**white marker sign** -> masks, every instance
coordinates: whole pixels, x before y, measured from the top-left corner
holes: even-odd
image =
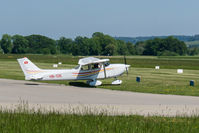
[[[160,69],[160,66],[155,66],[155,69]]]
[[[177,69],[177,73],[180,74],[184,73],[183,72],[183,69]]]
[[[57,64],[53,64],[53,67],[56,68],[59,66]]]

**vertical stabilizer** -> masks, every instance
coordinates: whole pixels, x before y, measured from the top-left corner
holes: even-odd
[[[36,77],[33,75],[35,75],[41,72],[41,69],[39,68],[28,59],[29,58],[24,57],[24,58],[17,59],[19,63],[21,68],[24,73],[26,80],[32,80],[30,78]]]

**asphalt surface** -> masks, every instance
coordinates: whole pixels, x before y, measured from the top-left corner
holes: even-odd
[[[101,113],[105,113],[111,115],[119,115],[123,114],[130,115],[128,114],[149,115],[174,116],[178,115],[180,116],[184,115],[188,116],[195,115],[199,115],[199,97],[187,96],[166,95],[156,94],[136,93],[132,92],[118,91],[110,90],[95,88],[87,88],[61,85],[42,83],[16,80],[0,79],[0,104],[3,108],[12,109],[17,108],[17,105],[27,102],[29,108],[33,108],[37,110],[38,108],[42,108],[46,110],[56,110],[60,112],[79,113],[92,113],[96,114]]]

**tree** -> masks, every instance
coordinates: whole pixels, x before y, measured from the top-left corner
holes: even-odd
[[[0,54],[3,54],[4,53],[2,48],[0,48]]]
[[[137,42],[135,45],[136,55],[143,55],[143,53],[145,50],[145,44],[146,46],[145,42]]]
[[[89,51],[90,51],[89,55],[100,55],[101,54],[101,50],[102,50],[101,46],[99,42],[93,38],[89,39]]]
[[[136,55],[136,51],[134,46],[131,42],[127,42],[126,45],[127,45],[128,53],[131,55]]]
[[[198,49],[193,49],[188,51],[187,47],[186,47],[185,43],[171,36],[164,39],[156,38],[142,42],[137,42],[135,45],[129,42],[125,42],[120,40],[116,40],[116,39],[108,35],[106,35],[100,32],[96,32],[92,34],[92,38],[83,37],[79,36],[73,40],[69,38],[62,37],[58,40],[54,40],[45,36],[39,35],[32,35],[24,37],[20,35],[16,35],[11,38],[11,36],[7,34],[3,35],[0,41],[0,53],[17,53],[21,54],[21,53],[44,54],[56,54],[63,53],[61,54],[83,55],[85,56],[90,55],[155,55],[153,56],[160,55],[184,55],[188,53],[190,55],[194,55],[198,53]],[[193,37],[198,37],[198,35]]]
[[[68,38],[62,37],[58,40],[58,45],[59,49],[62,54],[71,54],[72,52],[72,50],[73,40]]]
[[[114,44],[110,44],[105,47],[105,51],[104,54],[106,55],[110,55],[111,56],[116,54],[116,46]]]
[[[110,44],[116,45],[114,46],[116,50],[117,48],[116,44],[117,44],[116,40],[112,37],[108,35],[103,35],[105,34],[98,32],[94,32],[92,36],[94,40],[98,41],[99,45],[100,43],[101,53],[103,55],[107,55],[107,52],[105,48]],[[116,53],[118,51],[115,51],[115,55]]]
[[[145,41],[145,44],[144,49],[145,47],[143,54],[146,55],[170,55],[168,54],[175,55],[185,55],[187,52],[187,48],[184,42],[180,41],[177,39],[173,37],[169,37],[164,39],[156,38],[152,40],[149,40]]]
[[[5,54],[10,53],[11,53],[13,46],[11,39],[11,36],[7,34],[4,34],[2,38],[0,43],[1,47],[3,50]]]
[[[13,42],[13,46],[12,53],[20,54],[25,53],[27,53],[28,49],[28,40],[26,40],[26,38],[20,35],[14,35],[12,38]]]
[[[89,55],[90,53],[89,48],[90,50],[89,45],[89,39],[86,37],[81,37],[79,36],[75,38],[75,43],[78,48],[75,50],[79,50],[75,52],[77,55]]]
[[[29,48],[28,53],[31,53],[44,54],[48,53],[49,50],[51,52],[48,54],[56,54],[57,52],[57,48],[56,41],[50,38],[40,35],[32,35],[24,37],[28,40],[29,44]]]
[[[73,42],[72,48],[71,52],[72,50],[72,55],[77,56],[75,55],[80,55],[80,51],[78,46],[75,42],[74,44]]]
[[[92,38],[99,37],[99,38],[103,38],[104,34],[100,32],[96,32],[92,34]]]
[[[199,48],[194,47],[196,48],[191,48],[188,50],[188,54],[192,56],[197,55],[199,54]]]
[[[0,54],[3,54],[4,53],[2,48],[1,47],[1,39],[0,42]]]
[[[117,40],[117,54],[121,55],[125,55],[129,54],[128,51],[127,46],[125,42],[120,40]]]
[[[177,54],[181,55],[185,55],[187,53],[187,49],[186,45],[183,41],[179,41],[179,40],[171,36],[169,37],[168,37],[165,39],[164,40],[166,44],[165,43],[166,47],[167,45],[166,50],[177,53]]]
[[[1,45],[0,46],[0,54],[3,54],[4,53],[2,47],[1,49]],[[1,43],[1,41],[0,39],[0,45]]]
[[[159,46],[162,45],[161,39],[157,38],[156,38],[152,40],[148,40],[144,43],[146,43],[145,46],[145,50],[143,52],[144,55],[157,55],[158,52],[164,51],[164,48]]]

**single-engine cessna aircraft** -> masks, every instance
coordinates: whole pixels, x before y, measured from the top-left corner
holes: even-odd
[[[78,66],[72,69],[40,69],[27,58],[26,57],[18,59],[17,59],[25,76],[25,80],[88,80],[87,83],[91,86],[98,86],[102,84],[103,83],[97,79],[115,78],[115,82],[114,80],[111,84],[118,85],[122,83],[122,81],[117,79],[118,76],[122,75],[125,71],[128,73],[128,69],[131,65],[121,64],[109,64],[109,59],[100,59],[92,57],[88,57],[80,59],[78,63]]]

